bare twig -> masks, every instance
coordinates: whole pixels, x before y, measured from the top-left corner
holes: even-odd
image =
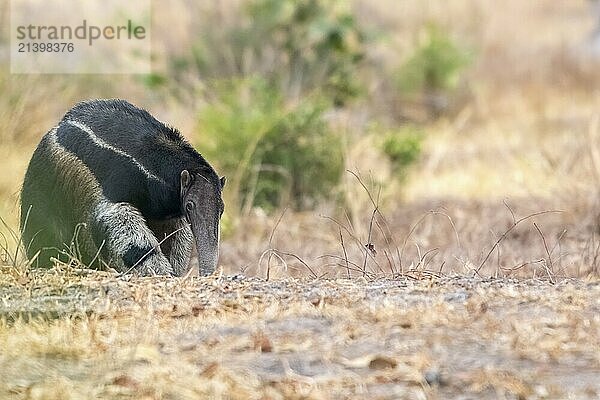
[[[301,258],[295,254],[286,252],[283,252],[276,250],[277,251],[284,255],[294,258],[306,267],[309,271],[313,277],[313,278],[317,279],[318,277],[317,275],[311,267]]]
[[[17,264],[18,250],[19,244],[21,240],[17,234],[15,232],[2,217],[0,217],[0,221],[12,238],[13,241],[17,243],[17,250],[16,248],[15,253],[12,257],[8,248],[8,244],[6,245],[5,250],[7,255],[10,259],[11,263],[16,266]]]
[[[322,265],[324,266],[322,267],[329,267],[333,266],[335,267],[346,268],[345,265],[337,263],[327,263]],[[369,279],[374,279],[376,278],[376,274],[368,271],[366,277]],[[358,272],[362,273],[362,269],[360,267],[356,268],[350,267],[350,271]]]
[[[272,241],[275,233],[288,208],[286,207],[281,214],[275,224],[271,232],[269,239],[269,247],[272,247]]]
[[[485,264],[493,252],[506,237],[509,233],[521,223],[534,217],[546,214],[553,213],[561,213],[561,210],[546,210],[544,211],[538,212],[530,214],[515,221],[513,223],[495,242],[485,257],[475,271],[478,274]]]
[[[15,255],[14,257],[15,263],[18,259],[18,253],[21,246],[23,242],[23,237],[22,232],[19,236],[19,239],[16,246]],[[23,230],[27,226],[30,214],[32,207],[32,205],[30,205],[27,210],[23,225]]]
[[[388,261],[388,262],[392,276],[395,274],[395,270],[394,266],[395,264],[393,260],[393,254],[391,254],[392,247],[392,243],[391,243],[387,233],[384,230],[378,219],[377,220],[376,218],[375,223],[384,240],[386,244],[387,249],[384,249],[384,253]],[[397,251],[397,245],[395,248],[396,248]],[[391,238],[391,233],[390,236]]]
[[[264,255],[268,253],[274,253],[285,263],[281,256],[286,256],[294,258],[307,268],[313,278],[317,280],[318,276],[312,268],[301,258],[295,254],[283,251],[273,248],[264,251],[259,260],[259,269],[262,262]]]
[[[372,237],[373,223],[378,213],[379,207],[379,203],[381,191],[381,186],[379,186],[378,194],[375,200],[373,196],[370,189],[366,185],[358,174],[350,170],[346,170],[356,178],[367,194],[373,206],[373,210],[371,216],[369,224],[367,243],[365,245],[365,252],[363,264],[363,277],[365,274],[368,260],[372,245]],[[381,268],[377,263],[377,265],[381,270]]]
[[[442,274],[443,268],[445,265],[446,261],[445,260],[441,263],[438,273],[441,274]]]
[[[373,198],[369,189],[367,188],[362,179],[358,174],[350,170],[346,170],[346,171],[354,176],[358,181],[366,192],[374,208],[378,207],[376,202]]]
[[[429,254],[433,253],[437,253],[439,249],[438,248],[434,248],[427,251],[421,256],[419,261],[417,265],[416,265],[414,269],[417,270],[423,263],[423,266],[425,266],[424,261]]]
[[[558,237],[554,245],[550,250],[550,254],[553,254],[555,249],[560,246],[561,241],[567,232],[567,229],[563,229],[563,230],[559,236]],[[560,247],[559,249],[559,258],[560,256]]]
[[[388,263],[390,270],[391,276],[394,276],[396,273],[393,266],[393,256],[386,250],[388,249],[384,249],[384,256],[385,254],[387,261],[388,259]]]
[[[523,263],[522,263],[517,266],[509,268],[504,267],[500,266],[500,269],[504,271],[511,272],[524,268],[526,266],[543,262],[543,258],[539,260],[528,261]]]
[[[505,199],[504,198],[503,203],[505,206],[509,211],[511,215],[513,223],[517,222],[516,221],[516,217],[515,214],[513,210],[510,206],[507,201],[507,199]]]
[[[270,274],[271,258],[274,256],[278,258],[284,267],[284,271],[288,269],[288,266],[284,259],[278,254],[273,251],[273,249],[266,249],[261,255],[258,262],[259,269],[262,264],[262,260],[266,254],[269,254],[269,259],[268,257],[267,263],[266,278],[265,276],[266,281],[270,281]]]
[[[417,228],[428,216],[433,215],[440,215],[444,216],[448,219],[453,230],[455,234],[455,236],[459,249],[462,248],[459,235],[454,223],[451,217],[447,214],[443,212],[436,210],[430,210],[422,215],[416,223],[412,225],[410,229],[403,242],[400,252],[398,256],[401,269],[403,269],[403,265],[402,260],[404,256],[405,249],[408,241]]]
[[[332,222],[342,229],[346,231],[346,232],[353,240],[357,247],[361,253],[364,251],[365,247],[361,240],[347,227],[332,217],[324,215],[320,215],[321,217],[326,219]],[[374,264],[380,269],[381,269],[380,265],[370,252],[367,252]]]
[[[377,206],[373,211],[371,215],[371,217],[369,225],[367,242],[365,245],[365,250],[364,248],[365,254],[363,264],[363,274],[364,276],[364,271],[366,271],[367,261],[369,256],[370,248],[372,245],[371,241],[372,237],[372,235],[373,221],[377,212]]]
[[[545,270],[551,283],[554,284],[555,282],[553,276],[553,266],[551,254],[548,247],[546,239],[543,233],[535,221],[533,224],[535,228],[541,237],[547,257],[547,261],[543,263],[544,265]]]
[[[343,251],[345,264],[346,266],[347,272],[347,276],[349,280],[351,277],[347,252],[345,246],[342,232],[341,228],[338,228],[339,230],[340,243]]]

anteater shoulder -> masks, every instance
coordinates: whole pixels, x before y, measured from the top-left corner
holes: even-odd
[[[78,103],[65,114],[62,120],[74,120],[92,126],[97,125],[101,125],[105,128],[114,124],[123,125],[130,124],[137,126],[139,131],[148,134],[159,134],[174,142],[185,142],[185,140],[178,130],[158,120],[146,110],[121,99],[92,99],[83,101]]]
[[[159,161],[154,157],[148,158],[148,151],[157,147],[164,149],[164,156],[170,160],[169,164],[179,170],[186,169],[200,173],[208,178],[218,179],[212,167],[191,145],[177,129],[158,120],[146,110],[121,99],[94,99],[80,102],[65,114],[63,122],[71,120],[86,125],[93,132],[107,142],[123,149],[145,163],[153,164]]]

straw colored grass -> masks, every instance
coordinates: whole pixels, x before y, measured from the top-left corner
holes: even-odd
[[[369,49],[368,59],[375,65],[365,103],[331,116],[332,124],[346,137],[346,167],[352,171],[337,190],[348,201],[342,208],[331,202],[310,213],[289,211],[268,215],[258,209],[240,217],[235,231],[222,239],[220,263],[223,269],[209,278],[168,279],[124,277],[60,265],[48,270],[28,271],[22,259],[0,268],[0,399],[197,399],[446,399],[450,398],[513,399],[597,399],[600,395],[600,284],[600,239],[598,231],[600,168],[600,139],[597,65],[586,57],[584,44],[595,23],[587,2],[567,0],[505,1],[500,7],[494,0],[353,1],[359,23],[381,27],[385,37]],[[26,165],[41,136],[76,102],[84,98],[122,97],[149,109],[161,119],[173,123],[189,136],[195,135],[202,99],[182,100],[169,93],[145,87],[133,76],[40,76],[10,75],[5,66],[6,34],[0,44],[0,207],[2,243],[12,256],[18,239],[18,194]],[[425,139],[422,158],[409,172],[406,181],[396,180],[369,132],[372,120],[396,121],[400,112],[388,74],[410,54],[425,22],[435,21],[475,54],[463,100],[439,120],[421,123]],[[156,70],[162,72],[169,58],[192,47],[194,27],[209,15],[231,20],[242,1],[220,2],[216,13],[206,13],[189,2],[171,2],[168,11],[155,7],[153,47],[157,49]],[[540,213],[512,227],[516,220]],[[5,263],[11,257],[2,250],[0,255]]]
[[[597,305],[600,284],[566,280],[555,286],[538,280],[472,279],[464,277],[382,280],[282,280],[269,282],[254,278],[215,276],[204,279],[116,278],[111,274],[59,267],[25,274],[7,266],[0,274],[3,297],[0,303],[0,397],[20,399],[165,398],[180,399],[206,397],[218,399],[361,398],[380,399],[403,398],[446,399],[460,394],[483,398],[595,398],[600,392],[597,376],[600,372],[600,322]]]

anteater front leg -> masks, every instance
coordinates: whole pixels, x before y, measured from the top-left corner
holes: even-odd
[[[121,272],[129,272],[136,271],[143,275],[173,275],[173,268],[161,250],[159,243],[140,212],[134,207],[128,203],[113,203],[105,201],[99,203],[95,210],[92,223],[94,240],[97,247],[101,249],[101,254],[109,266]]]
[[[183,276],[190,270],[190,258],[193,247],[193,236],[190,225],[185,218],[173,218],[165,220],[151,220],[147,223],[159,241],[164,254],[167,256],[176,276]]]

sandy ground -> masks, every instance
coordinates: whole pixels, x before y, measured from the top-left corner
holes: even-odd
[[[452,277],[406,276],[392,280],[266,280],[239,276],[179,279],[119,277],[107,273],[65,268],[25,273],[7,266],[0,274],[0,398],[31,399],[87,399],[96,398],[185,399],[200,398],[233,399],[594,399],[600,397],[600,281],[564,280],[553,285],[545,281]]]

